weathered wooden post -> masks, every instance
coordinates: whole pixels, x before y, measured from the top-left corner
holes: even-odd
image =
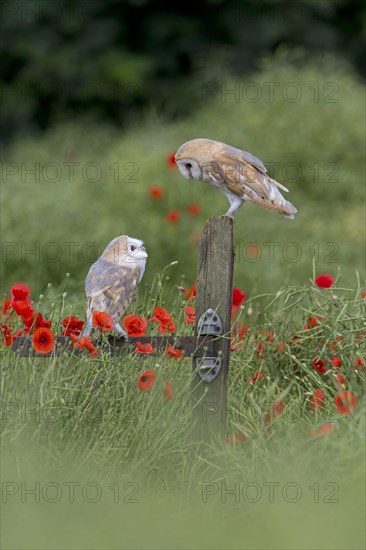
[[[234,252],[233,247],[233,221],[231,217],[223,216],[210,218],[207,222],[202,236],[200,240],[198,261],[195,334],[197,337],[206,334],[210,334],[216,337],[213,342],[213,354],[199,357],[194,355],[193,360],[194,377],[192,389],[194,422],[193,435],[195,441],[209,442],[215,438],[224,436],[226,424],[227,390],[227,379],[230,357],[231,335],[231,318]]]

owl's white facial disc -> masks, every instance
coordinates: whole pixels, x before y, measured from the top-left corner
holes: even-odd
[[[201,180],[202,176],[202,171],[199,165],[195,160],[187,158],[183,158],[185,159],[180,159],[176,161],[179,169],[181,173],[185,178],[190,179]]]
[[[128,237],[128,254],[127,256],[131,259],[131,263],[133,260],[138,261],[144,260],[146,263],[146,259],[148,256],[143,241],[134,238]]]
[[[145,247],[143,241],[134,238],[128,237],[128,254],[125,259],[124,265],[134,266],[138,265],[140,270],[140,274],[138,282],[140,282],[144,273],[147,259],[148,255]]]

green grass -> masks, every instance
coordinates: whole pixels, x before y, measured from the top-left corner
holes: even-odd
[[[54,505],[41,496],[40,503],[34,503],[31,496],[24,496],[23,511],[24,530],[17,532],[14,521],[23,493],[7,496],[3,509],[4,530],[3,543],[6,548],[28,548],[26,540],[33,540],[36,548],[72,547],[77,548],[164,547],[183,548],[330,548],[362,548],[362,525],[365,447],[365,369],[354,369],[354,359],[365,358],[365,299],[359,299],[359,289],[335,288],[323,291],[308,285],[304,287],[290,287],[272,296],[254,297],[242,307],[239,319],[250,327],[241,348],[232,353],[229,381],[227,435],[232,437],[238,429],[245,433],[245,443],[232,445],[218,439],[205,451],[191,438],[192,412],[190,397],[191,361],[187,358],[179,362],[163,356],[143,357],[131,354],[113,358],[103,348],[99,357],[61,355],[52,359],[19,357],[8,348],[2,348],[2,419],[2,482],[26,483],[27,488],[38,481],[41,490],[51,482],[61,489],[61,499]],[[167,307],[177,322],[177,334],[190,334],[192,329],[183,322],[182,308],[186,305],[181,293],[171,294],[168,286],[162,289],[159,297],[155,286],[135,308],[149,319],[156,302]],[[357,405],[351,415],[339,415],[334,401],[336,394],[344,389],[335,379],[335,372],[342,373],[346,380],[346,388],[357,397]],[[51,294],[43,299],[40,308],[55,324],[70,311],[68,300]],[[151,368],[158,374],[156,383],[150,392],[139,392],[135,386],[139,373]],[[88,483],[96,483],[102,493],[95,505],[82,496],[82,487]],[[281,398],[285,405],[282,413],[273,418],[270,431],[265,428],[264,417]],[[310,408],[310,400],[316,388],[321,388],[325,396],[324,408],[316,412]],[[333,423],[336,429],[324,436],[310,436],[309,431],[325,423]],[[311,365],[314,357],[321,357],[327,366],[326,374],[318,374]],[[322,323],[308,331],[303,328],[310,315],[322,315]],[[166,380],[172,381],[174,398],[166,401],[162,392]],[[74,504],[69,502],[68,482],[78,482]],[[334,369],[329,362],[335,354],[342,360],[342,368]],[[253,385],[248,380],[259,370],[265,375]],[[263,358],[257,357],[258,342],[264,343]],[[42,535],[36,528],[40,521],[48,523]],[[271,503],[268,484],[274,482],[275,492]],[[286,345],[282,351],[276,351],[281,340]],[[225,495],[225,490],[234,488],[237,493]],[[296,334],[302,342],[291,340]],[[288,516],[295,522],[288,526]]]

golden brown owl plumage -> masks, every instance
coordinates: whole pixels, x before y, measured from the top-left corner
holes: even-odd
[[[85,281],[85,287],[87,299],[87,321],[83,332],[83,336],[89,335],[93,327],[92,318],[93,311],[100,311],[108,313],[114,322],[114,329],[121,334],[126,334],[119,323],[128,306],[135,297],[138,284],[141,280],[145,270],[147,255],[143,241],[123,235],[116,238],[109,243],[98,260],[90,268]]]
[[[273,212],[277,212],[288,218],[293,218],[297,210],[291,203],[285,200],[279,190],[289,191],[288,189],[274,179],[270,178],[262,161],[249,153],[220,142],[204,138],[197,138],[189,141],[180,146],[175,156],[178,167],[183,176],[189,179],[195,179],[205,181],[218,188],[226,195],[230,203],[230,207],[226,214],[232,216],[244,202],[248,201]]]

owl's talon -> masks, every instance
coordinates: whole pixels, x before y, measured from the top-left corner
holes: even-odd
[[[113,327],[117,332],[119,337],[123,337],[127,342],[128,339],[128,335],[122,328],[119,323],[115,323]]]

